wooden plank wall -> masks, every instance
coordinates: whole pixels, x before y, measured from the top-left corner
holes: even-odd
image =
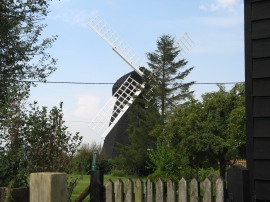
[[[270,0],[245,0],[245,53],[246,91],[247,97],[246,101],[247,113],[247,163],[250,176],[250,189],[251,193],[250,197],[252,201],[261,201],[270,200]]]

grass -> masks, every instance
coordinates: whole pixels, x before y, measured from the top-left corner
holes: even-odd
[[[81,193],[89,186],[90,182],[90,176],[88,175],[75,175],[71,174],[73,175],[68,175],[68,179],[70,180],[74,180],[77,179],[77,184],[73,190],[71,198],[72,202],[75,201],[76,197],[77,199]],[[84,201],[84,202],[88,202],[90,200],[89,195]]]
[[[77,179],[77,184],[74,189],[72,195],[71,200],[72,198],[72,202],[75,201],[76,198],[89,186],[90,182],[90,175],[83,175],[69,174],[68,177],[69,180],[73,180]],[[120,179],[124,182],[129,178],[135,181],[138,177],[134,176],[123,177],[119,177],[111,175],[104,175],[104,184],[106,184],[110,178],[113,182],[115,182],[119,179]],[[90,199],[89,196],[82,202],[89,202]]]

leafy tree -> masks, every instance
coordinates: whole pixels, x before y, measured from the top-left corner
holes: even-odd
[[[176,176],[179,174],[178,169],[175,169],[180,166],[180,162],[175,160],[177,155],[176,149],[172,148],[168,149],[168,145],[164,142],[159,140],[157,142],[156,149],[152,150],[149,151],[149,166],[155,171],[148,177],[153,179],[154,180],[158,180],[156,179],[161,178],[164,180],[174,179],[177,180]]]
[[[195,169],[198,162],[194,158],[195,156],[189,156],[185,148],[181,146],[185,138],[196,133],[200,133],[202,126],[200,120],[201,103],[196,100],[192,99],[190,101],[183,104],[172,112],[166,118],[166,122],[163,126],[158,128],[156,126],[154,133],[159,135],[157,143],[157,147],[153,150],[151,155],[150,162],[155,171],[153,175],[159,178],[164,178],[166,179],[169,174],[171,178],[178,179],[181,177],[189,178],[191,177],[195,177]],[[170,164],[174,165],[173,168],[168,168],[164,161],[163,163],[162,156],[160,154],[163,150],[169,154],[173,154],[173,158],[170,158]],[[196,163],[196,165],[190,163],[192,162]],[[203,161],[201,158],[199,162]],[[161,143],[162,147],[159,147]],[[163,164],[163,167],[159,166]]]
[[[15,105],[21,105],[23,101],[29,94],[30,87],[34,85],[30,80],[34,80],[45,81],[46,77],[50,75],[56,69],[55,66],[56,60],[49,55],[46,51],[52,44],[55,41],[56,37],[40,39],[40,36],[46,25],[41,23],[44,18],[48,13],[49,1],[43,0],[38,1],[30,0],[17,1],[15,0],[0,0],[0,82],[0,129],[3,129],[5,121],[2,121],[9,116],[15,116],[12,113]]]
[[[48,12],[49,1],[43,0],[38,1],[30,0],[17,1],[15,0],[0,0],[0,28],[1,26],[0,35],[0,89],[1,95],[0,99],[1,107],[5,103],[17,101],[17,102],[25,98],[29,94],[30,86],[34,84],[30,82],[24,82],[22,81],[36,80],[45,81],[46,77],[55,71],[55,66],[56,60],[50,56],[50,54],[46,52],[46,49],[50,48],[56,37],[40,39],[40,36],[46,25],[41,23],[45,16],[47,16]]]
[[[71,159],[74,155],[81,142],[82,137],[79,136],[78,133],[74,134],[74,135],[70,133],[65,125],[63,120],[62,103],[61,103],[59,108],[54,107],[48,112],[46,107],[39,108],[35,102],[28,111],[18,111],[17,116],[10,119],[11,124],[16,124],[16,127],[7,127],[3,134],[13,138],[8,141],[2,143],[1,147],[0,166],[0,182],[1,186],[5,186],[12,181],[14,186],[19,186],[27,184],[27,177],[30,172],[50,172],[52,171],[65,172],[69,171]]]
[[[54,171],[61,172],[68,172],[70,167],[71,159],[75,154],[81,142],[82,137],[80,136],[78,132],[73,135],[68,131],[63,118],[62,103],[60,103],[60,108],[54,107],[48,112],[46,106],[41,109],[34,103],[31,107],[31,109],[28,114],[23,131],[25,135],[25,150],[27,151],[28,169],[31,172],[50,172]]]
[[[46,51],[56,39],[55,35],[49,38],[41,38],[41,34],[46,25],[42,24],[42,20],[47,16],[49,4],[50,0],[24,0],[20,1],[14,0],[0,0],[0,89],[0,139],[1,143],[0,150],[1,154],[0,159],[4,166],[0,167],[6,171],[10,169],[10,172],[1,172],[2,176],[6,174],[5,180],[16,179],[11,176],[18,176],[19,172],[23,173],[23,169],[28,164],[25,164],[26,158],[25,149],[26,145],[24,145],[25,138],[22,131],[27,117],[24,106],[30,90],[30,86],[35,86],[31,80],[45,81],[46,79],[55,69],[56,60]]]
[[[168,149],[175,148],[182,154],[179,158],[183,157],[188,158],[188,166],[195,174],[202,168],[206,169],[211,167],[214,168],[219,168],[221,176],[225,177],[225,173],[226,167],[230,162],[236,158],[243,157],[245,150],[245,123],[244,84],[236,84],[228,93],[223,86],[219,86],[219,91],[203,94],[201,102],[194,100],[176,109],[172,115],[168,118],[168,121],[164,128],[164,130],[160,131],[161,137],[169,145]]]
[[[245,146],[245,109],[244,84],[236,84],[231,90],[227,92],[223,86],[219,86],[219,91],[212,93],[208,93],[203,96],[203,108],[205,116],[205,133],[212,137],[211,140],[217,143],[214,153],[219,162],[220,172],[221,176],[225,176],[226,167],[230,162],[232,160],[236,158],[243,157],[244,150]]]

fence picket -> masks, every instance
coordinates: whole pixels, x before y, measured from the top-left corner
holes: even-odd
[[[154,183],[149,179],[148,178],[146,185],[146,202],[154,202]]]
[[[178,202],[187,202],[188,200],[187,182],[186,181],[183,177],[179,182],[179,189],[178,193],[179,191],[178,196]]]
[[[203,202],[212,202],[212,182],[207,178],[203,181],[204,193],[203,198]]]
[[[174,181],[170,180],[167,182],[167,202],[176,202],[176,186]]]
[[[156,183],[156,202],[165,202],[165,195],[164,191],[165,193],[164,183],[162,179],[159,179]]]
[[[120,202],[124,201],[124,190],[123,192],[124,188],[123,183],[121,179],[118,179],[115,183],[115,202]]]
[[[220,177],[219,177],[216,182],[216,202],[224,202],[224,195],[225,187],[224,180]]]
[[[106,202],[114,202],[114,182],[113,184],[112,180],[108,180],[108,182],[106,184],[106,190],[105,194],[106,198]]]
[[[190,202],[199,202],[199,195],[200,197],[199,190],[199,184],[197,180],[196,179],[192,179],[191,182],[190,187],[191,185],[190,190]]]
[[[126,191],[125,198],[125,202],[131,202],[135,201],[133,199],[134,188],[134,184],[132,180],[130,179],[129,178],[126,182]]]
[[[135,202],[142,202],[144,197],[144,185],[142,180],[141,179],[137,179],[135,182],[134,192],[135,198]]]

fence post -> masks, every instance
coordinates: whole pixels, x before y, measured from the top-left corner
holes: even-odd
[[[67,187],[66,174],[64,173],[31,173],[30,176],[30,201],[33,202],[37,202],[35,201],[42,202],[66,202],[67,200]]]
[[[103,184],[104,180],[104,175],[103,170],[94,170],[96,171],[91,171],[91,175],[90,190],[90,202],[103,202],[104,200],[104,194],[105,192]]]
[[[227,171],[228,193],[229,201],[231,201],[244,202],[249,201],[249,183],[248,170],[244,167],[240,165],[234,165]]]

